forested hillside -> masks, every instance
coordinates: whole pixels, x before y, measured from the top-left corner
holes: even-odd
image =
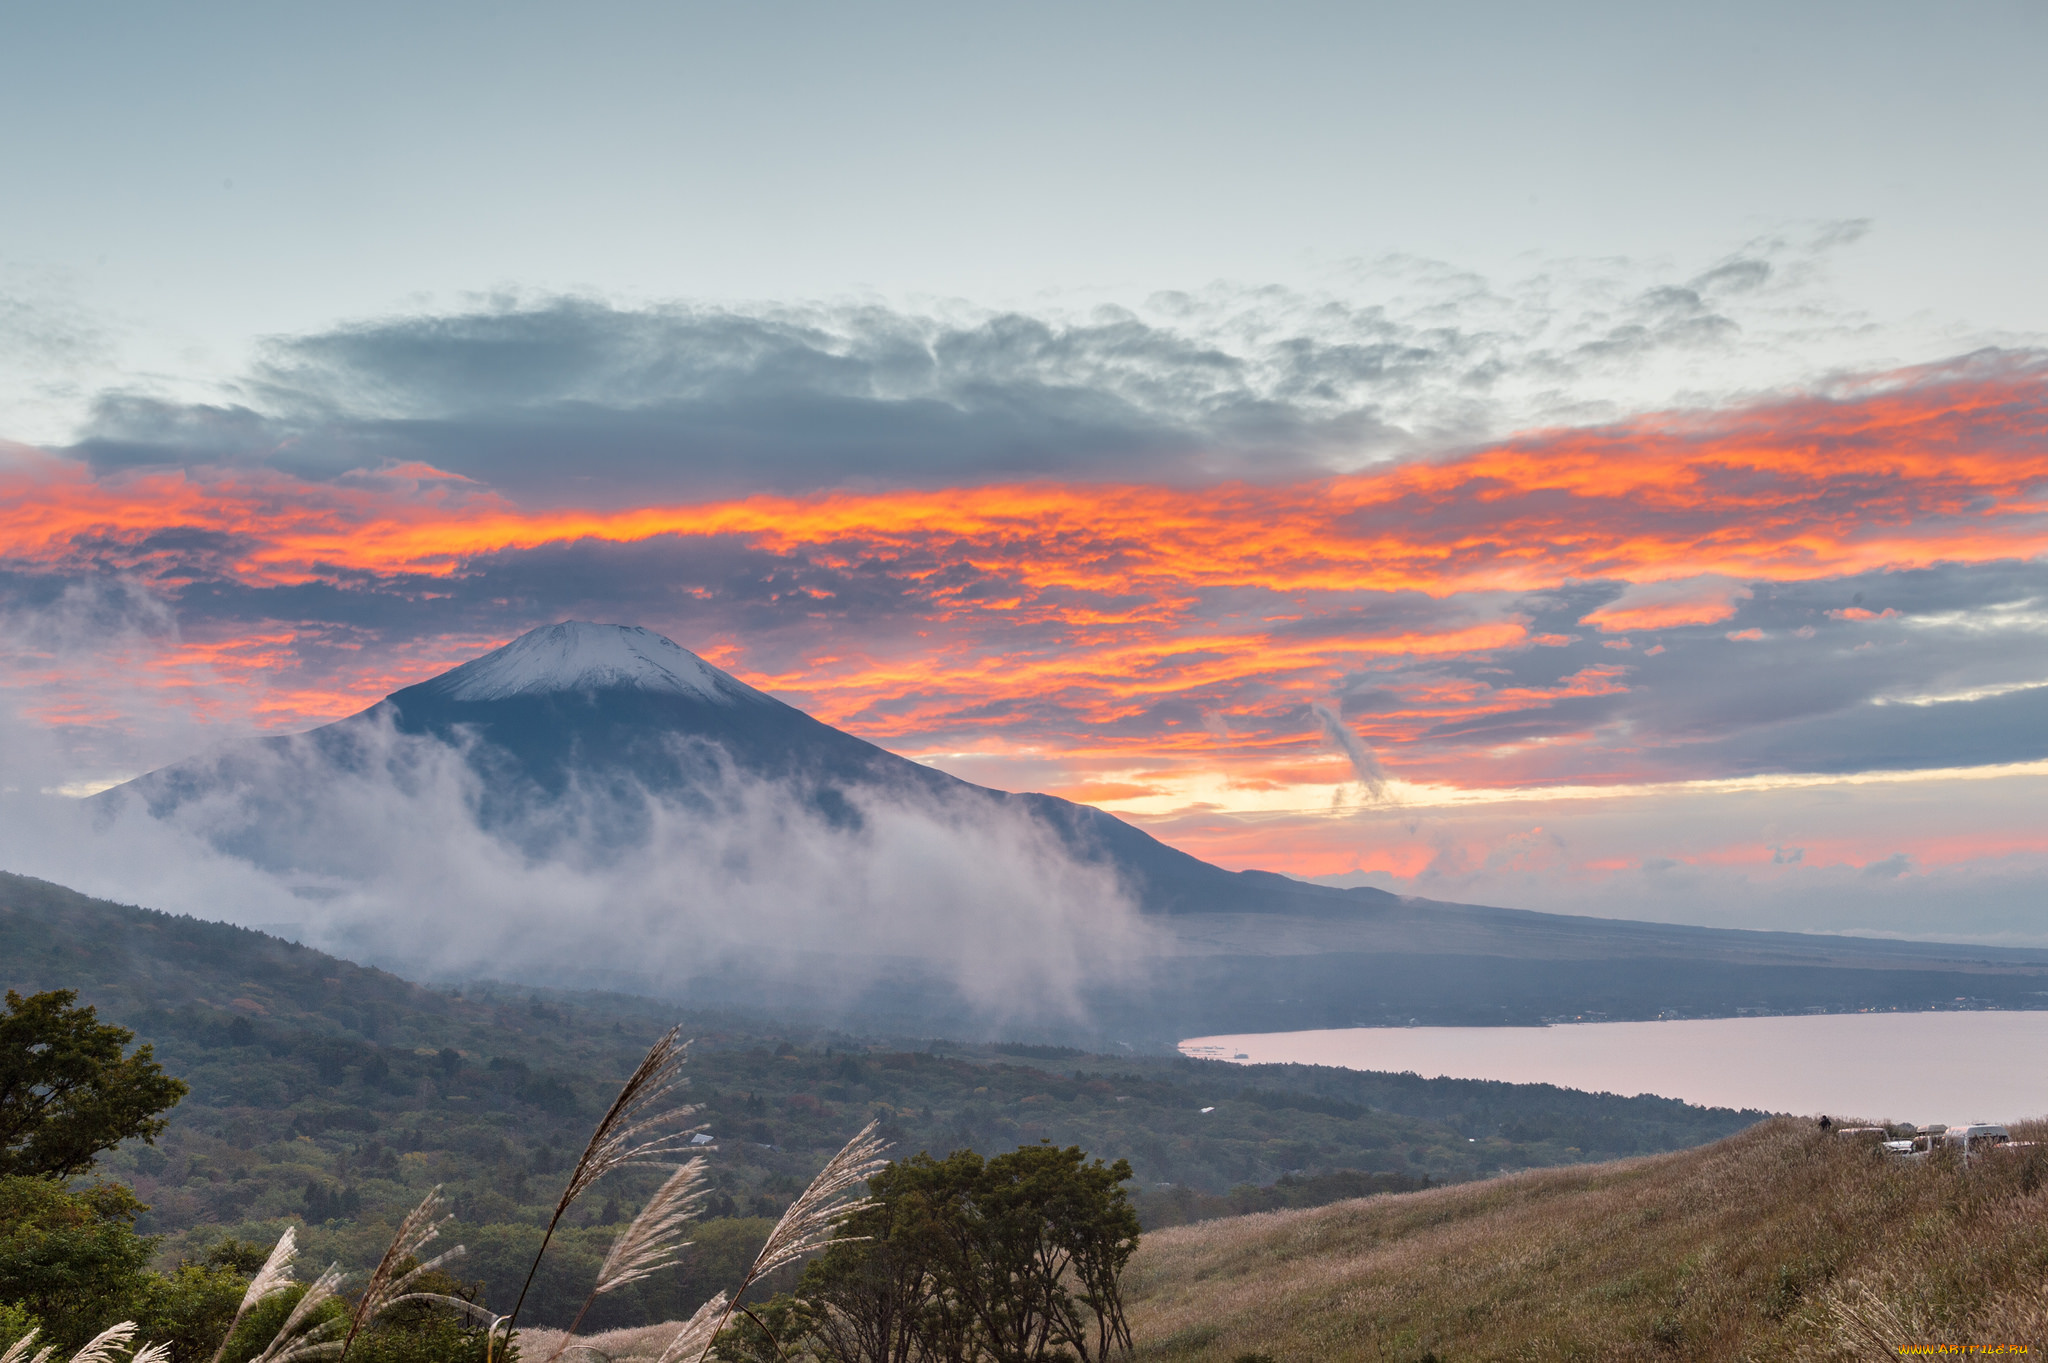
[[[0,985],[23,992],[66,987],[153,1046],[166,1069],[193,1087],[157,1146],[119,1149],[103,1166],[151,1205],[141,1228],[165,1236],[165,1254],[191,1252],[225,1234],[267,1240],[290,1218],[306,1222],[309,1256],[374,1257],[392,1221],[434,1184],[444,1184],[458,1216],[450,1237],[470,1246],[461,1272],[486,1284],[487,1300],[514,1290],[563,1176],[597,1116],[651,1039],[680,1018],[696,1039],[688,1069],[709,1135],[715,1189],[690,1270],[606,1299],[591,1323],[597,1328],[686,1312],[729,1276],[821,1161],[873,1115],[900,1151],[1009,1148],[1044,1138],[1133,1163],[1143,1214],[1154,1224],[1525,1168],[1691,1146],[1735,1131],[1761,1114],[1516,1085],[1288,1066],[1238,1066],[1163,1056],[1100,1056],[1039,1046],[977,1046],[811,1032],[784,1034],[753,1020],[698,1014],[628,995],[554,993],[487,985],[433,990],[248,930],[96,901],[47,883],[0,874]],[[627,1176],[585,1203],[537,1289],[534,1323],[550,1322],[583,1289],[615,1223],[631,1215],[647,1189]]]

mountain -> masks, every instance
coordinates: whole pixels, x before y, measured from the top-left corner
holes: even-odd
[[[1216,911],[1285,914],[1395,906],[1398,897],[1375,889],[1335,890],[1260,871],[1230,872],[1174,849],[1101,810],[1041,794],[1014,794],[981,787],[888,752],[758,691],[655,632],[637,626],[565,622],[537,629],[431,680],[399,690],[366,711],[298,737],[263,740],[150,773],[94,798],[111,805],[138,795],[158,817],[225,791],[263,789],[262,810],[227,842],[231,850],[260,862],[279,862],[298,842],[290,829],[306,821],[298,801],[318,797],[317,781],[284,792],[264,784],[261,773],[278,760],[298,766],[307,750],[344,770],[359,771],[378,760],[380,727],[460,748],[483,781],[485,823],[501,829],[518,828],[535,801],[561,797],[573,784],[604,795],[609,815],[600,834],[628,846],[641,828],[646,795],[697,805],[731,773],[790,784],[827,817],[847,823],[861,818],[848,794],[862,790],[919,795],[968,808],[1021,809],[1045,826],[1078,861],[1112,867],[1145,911],[1163,914]],[[538,852],[547,850],[548,830],[520,827]]]
[[[945,808],[964,825],[1022,817],[1079,865],[1111,872],[1157,929],[1143,972],[1085,986],[1090,1013],[1109,1036],[1165,1040],[1194,1031],[1268,1030],[1397,1022],[1522,1023],[1563,1015],[1626,1017],[1950,1006],[2040,1007],[2048,992],[2048,952],[1699,928],[1408,900],[1379,890],[1323,888],[1264,871],[1231,872],[1196,859],[1099,810],[1049,796],[993,791],[897,756],[748,686],[662,636],[636,626],[568,622],[544,627],[348,718],[300,736],[248,744],[158,771],[96,797],[110,807],[138,798],[160,817],[205,804],[239,809],[214,835],[218,846],[264,866],[325,868],[362,852],[336,852],[329,806],[332,773],[387,773],[395,788],[420,780],[418,754],[456,755],[473,777],[476,820],[539,863],[558,855],[628,863],[662,809],[683,809],[702,819],[734,816],[727,795],[737,781],[787,792],[824,824],[858,831],[878,795]],[[972,1032],[971,1008],[909,967],[881,980],[862,1004],[893,1026],[940,1025]],[[663,986],[725,1004],[746,997],[754,981],[725,967]],[[575,803],[577,817],[541,817]]]

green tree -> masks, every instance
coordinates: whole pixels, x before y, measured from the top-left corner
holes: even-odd
[[[143,1209],[128,1189],[119,1185],[101,1185],[72,1193],[48,1178],[0,1177],[0,1300],[26,1303],[44,1327],[43,1342],[54,1344],[68,1354],[108,1325],[135,1316],[154,1242],[135,1233],[131,1220]]]
[[[874,1205],[845,1223],[841,1238],[808,1267],[797,1291],[813,1308],[804,1322],[812,1342],[833,1363],[1031,1363],[1062,1359],[1097,1363],[1131,1347],[1121,1294],[1121,1275],[1138,1242],[1139,1222],[1122,1185],[1132,1176],[1127,1162],[1090,1161],[1079,1148],[1040,1143],[986,1161],[972,1150],[957,1151],[940,1161],[923,1154],[892,1164],[869,1182]],[[752,1358],[743,1346],[730,1357]]]
[[[139,1338],[170,1346],[172,1363],[208,1363],[231,1325],[248,1283],[247,1275],[226,1264],[183,1262],[166,1273],[141,1273],[133,1288],[133,1304],[126,1313],[140,1325]]]
[[[840,1238],[806,1268],[797,1295],[819,1307],[809,1327],[829,1356],[845,1363],[908,1363],[969,1358],[969,1325],[958,1294],[948,1289],[954,1275],[969,1265],[961,1250],[968,1205],[984,1173],[983,1159],[972,1151],[958,1151],[942,1161],[923,1154],[888,1165],[868,1183],[873,1204],[843,1223]]]
[[[31,1330],[40,1330],[41,1322],[25,1305],[18,1303],[0,1302],[0,1353],[3,1353]]]
[[[134,1136],[151,1144],[167,1123],[161,1115],[187,1094],[187,1085],[164,1074],[146,1043],[125,1057],[122,1050],[135,1038],[132,1031],[98,1022],[93,1006],[75,1007],[75,991],[57,990],[23,997],[9,989],[6,1016],[0,1016],[0,1175],[67,1178],[88,1170],[97,1155]]]
[[[1122,1185],[1133,1176],[1127,1161],[1089,1163],[1081,1149],[1040,1143],[989,1160],[978,1181],[959,1229],[964,1272],[957,1272],[955,1287],[995,1363],[1036,1363],[1069,1348],[1085,1363],[1108,1358],[1113,1349],[1129,1350],[1130,1338],[1121,1299],[1121,1274],[1138,1241],[1139,1224]]]

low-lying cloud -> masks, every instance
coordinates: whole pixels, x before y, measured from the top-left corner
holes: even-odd
[[[1382,802],[1387,796],[1386,774],[1376,756],[1354,728],[1328,706],[1317,703],[1310,707],[1327,740],[1345,754],[1357,781],[1371,802]]]
[[[1049,830],[1020,811],[950,803],[935,796],[852,789],[846,805],[827,811],[798,787],[733,771],[682,800],[593,784],[488,813],[485,779],[463,753],[436,740],[403,735],[373,720],[360,725],[344,756],[303,738],[240,747],[195,771],[232,770],[217,786],[203,777],[159,817],[129,788],[80,803],[17,789],[8,795],[0,865],[110,897],[265,928],[415,977],[499,978],[744,1001],[749,984],[820,1013],[849,1008],[880,982],[939,991],[938,1004],[990,1024],[1085,1021],[1085,995],[1136,970],[1148,932],[1112,871],[1074,861]]]
[[[836,804],[797,782],[751,777],[707,748],[692,768],[709,776],[685,792],[659,794],[597,774],[553,797],[494,779],[491,761],[431,738],[402,734],[376,714],[346,725],[347,740],[253,739],[246,714],[212,727],[192,722],[187,697],[124,682],[111,660],[139,666],[179,645],[175,628],[115,583],[98,594],[75,590],[11,615],[0,683],[0,866],[106,897],[272,931],[413,977],[486,978],[613,987],[734,1004],[793,1003],[818,1016],[854,1008],[880,987],[924,993],[901,1009],[987,1027],[1086,1024],[1088,994],[1140,970],[1151,932],[1112,870],[1075,860],[1051,830],[1019,808],[922,792],[854,787]],[[84,799],[66,784],[112,760],[155,766],[203,748],[153,803],[135,786]],[[90,659],[101,665],[94,691],[65,684]],[[93,722],[53,725],[48,707],[64,702]]]

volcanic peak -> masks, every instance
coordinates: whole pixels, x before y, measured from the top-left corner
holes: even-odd
[[[422,684],[418,689],[450,701],[493,701],[518,696],[625,689],[675,694],[717,704],[764,702],[771,699],[671,641],[643,627],[568,620],[531,631],[501,647]]]

